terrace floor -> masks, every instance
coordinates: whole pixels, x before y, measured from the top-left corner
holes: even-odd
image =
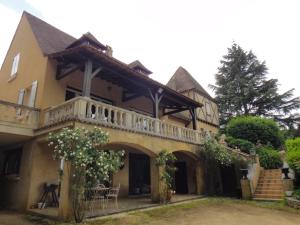
[[[108,201],[103,208],[100,202],[94,204],[93,210],[89,210],[87,213],[87,217],[96,217],[108,215],[118,213],[125,212],[137,209],[150,208],[150,207],[159,206],[160,204],[152,202],[150,196],[131,196],[133,197],[121,198],[118,201],[118,207],[116,207],[115,203],[112,199]],[[50,218],[54,218],[58,216],[58,208],[50,207],[42,209],[29,209],[29,212],[36,214],[45,216]],[[171,203],[181,202],[194,199],[201,198],[201,196],[197,195],[190,194],[186,195],[181,195],[177,194],[172,197]]]

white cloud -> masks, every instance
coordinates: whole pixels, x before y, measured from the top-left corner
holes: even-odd
[[[208,1],[192,0],[154,0],[150,1],[142,0],[116,0],[98,1],[94,0],[76,1],[46,0],[42,1],[36,0],[26,0],[30,5],[39,11],[46,21],[76,37],[88,31],[92,32],[100,41],[113,47],[115,56],[126,63],[139,58],[154,73],[152,77],[157,80],[166,83],[178,66],[182,65],[206,88],[209,83],[214,83],[214,77],[222,55],[226,54],[227,49],[234,40],[246,50],[252,49],[259,59],[266,60],[271,76],[279,79],[283,91],[293,87],[297,88],[298,66],[300,46],[299,22],[300,18],[299,10],[300,2],[296,0],[213,0]],[[11,25],[15,28],[13,23],[8,23],[4,29],[11,30]],[[1,19],[6,17],[0,8]],[[300,88],[296,93],[300,96]]]

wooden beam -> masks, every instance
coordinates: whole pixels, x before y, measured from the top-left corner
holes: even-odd
[[[102,67],[100,66],[92,72],[91,77],[92,78],[94,78],[102,69]]]
[[[56,80],[59,80],[65,77],[71,73],[75,71],[80,68],[80,65],[71,63],[70,64],[64,65],[59,65],[57,68],[56,76]]]
[[[90,97],[91,87],[92,71],[92,67],[93,65],[92,60],[88,59],[85,63],[84,77],[83,84],[83,96]]]
[[[195,131],[197,128],[197,122],[196,124],[197,120],[196,108],[190,108],[189,110],[192,118],[193,128]]]
[[[143,96],[139,93],[131,93],[124,91],[122,95],[122,101],[124,102],[137,98]]]
[[[186,110],[190,110],[187,108],[178,108],[180,109],[169,111],[164,113],[163,115],[169,115],[181,112]]]

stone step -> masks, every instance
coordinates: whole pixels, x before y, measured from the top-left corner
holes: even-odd
[[[275,199],[283,199],[284,197],[284,195],[282,194],[254,194],[254,198],[260,198]]]
[[[282,180],[280,179],[260,179],[259,178],[258,183],[282,183]]]
[[[268,198],[254,197],[253,200],[262,201],[281,201],[284,199],[282,198],[277,198],[279,199],[273,198]]]
[[[275,187],[273,188],[278,187],[282,187],[283,184],[281,183],[265,183],[261,182],[263,183],[258,183],[257,186],[260,187]]]
[[[259,194],[274,195],[283,195],[283,191],[279,190],[280,191],[274,190],[257,190],[256,192],[255,190],[255,195]]]
[[[283,188],[281,187],[274,188],[272,187],[258,187],[257,186],[256,191],[282,191],[283,193]]]

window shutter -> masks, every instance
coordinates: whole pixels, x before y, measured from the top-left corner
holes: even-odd
[[[18,102],[16,102],[20,105],[24,104],[23,103],[25,93],[25,89],[21,89],[19,92]]]
[[[17,104],[22,105],[23,103],[25,93],[25,89],[21,89],[19,92],[18,100]],[[21,115],[21,108],[17,108],[16,113],[17,116]]]
[[[36,80],[32,82],[31,90],[29,99],[28,106],[33,107],[34,107],[35,103],[36,96],[37,86],[37,82]]]
[[[18,53],[14,58],[12,66],[11,75],[12,76],[16,74],[18,70],[18,68],[20,57],[20,53]]]

